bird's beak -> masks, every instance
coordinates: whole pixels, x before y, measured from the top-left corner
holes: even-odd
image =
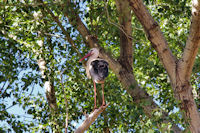
[[[92,55],[92,53],[90,51],[89,53],[79,60],[79,62],[80,62],[86,58]]]

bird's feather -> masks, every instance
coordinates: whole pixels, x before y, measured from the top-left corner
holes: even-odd
[[[108,75],[108,64],[105,60],[101,60],[101,59],[99,60],[93,60],[91,63],[91,67],[89,71],[90,71],[90,74],[93,80],[99,82],[99,81],[103,81]]]

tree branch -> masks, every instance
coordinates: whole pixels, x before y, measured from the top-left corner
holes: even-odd
[[[63,33],[66,37],[65,39],[70,43],[79,56],[80,58],[81,56],[81,55],[78,49],[75,44],[74,40],[70,37],[70,33],[69,35],[68,33],[62,25],[62,24],[57,16],[55,16],[53,12],[48,8],[48,4],[47,6],[43,1],[44,0],[37,0],[41,3],[38,4],[42,4],[42,5],[46,10],[48,14],[50,14],[53,19],[58,25],[61,29]]]
[[[64,95],[65,107],[66,118],[65,119],[65,128],[64,126],[65,130],[65,133],[69,132],[67,131],[68,129],[68,100],[66,95],[67,95],[65,90],[63,78],[63,73],[66,72],[64,71],[68,69],[66,67],[60,74],[60,79],[62,90]]]
[[[180,70],[179,74],[181,74],[180,77],[184,78],[188,80],[189,80],[191,76],[192,70],[195,60],[196,55],[197,55],[200,44],[200,0],[192,0],[192,16],[190,30],[189,36],[187,40],[185,49],[184,50],[183,55],[179,62],[178,67],[179,65],[178,69]]]
[[[133,49],[132,38],[128,37],[132,35],[132,26],[131,22],[132,16],[128,1],[127,0],[123,1],[119,0],[116,0],[116,4],[119,15],[119,22],[122,28],[122,30],[120,30],[120,62],[124,62],[120,64],[130,72],[132,73],[133,69]]]
[[[157,105],[150,96],[141,88],[139,86],[132,72],[127,71],[121,64],[110,56],[110,54],[106,53],[104,49],[98,44],[98,39],[93,36],[92,36],[87,28],[82,21],[78,14],[78,13],[75,12],[74,9],[69,6],[68,6],[69,8],[65,8],[64,13],[64,15],[68,18],[70,23],[75,27],[76,27],[79,32],[82,36],[88,46],[92,48],[94,47],[98,47],[100,50],[100,57],[108,61],[109,65],[109,66],[116,75],[120,81],[123,86],[133,99],[134,102],[136,102],[140,103],[141,101],[149,103],[148,105],[144,106],[143,106],[145,114],[150,117],[152,116],[151,112],[155,109],[159,107]],[[181,132],[181,131],[177,126],[173,126],[173,131]],[[67,4],[64,5],[69,5],[70,4],[70,1],[68,0]],[[174,59],[171,53],[167,56],[171,55],[171,59],[172,57],[174,62]],[[162,57],[165,59],[166,59],[166,57]]]
[[[56,100],[54,87],[53,87],[51,82],[48,78],[48,80],[44,82],[44,86],[47,99],[49,105],[51,110],[53,111],[57,110],[57,107]],[[6,37],[15,41],[20,44],[22,44],[26,46],[31,46],[35,44],[31,44],[25,41],[23,41],[17,38],[17,36],[10,34],[6,33],[6,31],[2,30],[2,34]],[[39,58],[41,59],[37,60],[38,65],[41,72],[41,75],[43,79],[46,79],[47,75],[45,75],[45,70],[47,69],[46,66],[46,60],[45,62],[44,58]],[[33,52],[37,55],[41,54],[43,52],[40,48],[40,51],[38,51],[33,49],[33,51],[31,52]],[[42,47],[43,43],[44,42],[39,41],[40,44],[37,44]]]
[[[45,81],[44,80],[44,85],[46,96],[49,106],[51,110],[51,111],[55,112],[53,111],[57,111],[58,107],[57,106],[56,100],[55,91],[53,84],[50,80],[45,73],[46,69],[47,69],[46,66],[46,61],[42,58],[41,58],[37,61],[38,63],[38,65],[42,75],[43,80],[44,79],[49,79]]]
[[[97,38],[92,35],[91,34],[87,28],[81,20],[81,19],[78,14],[78,13],[75,12],[74,9],[73,9],[69,7],[70,8],[68,8],[63,11],[65,16],[69,19],[69,21],[72,25],[72,26],[76,27],[79,32],[82,36],[84,40],[88,46],[89,47],[91,48],[96,47],[100,49],[100,57],[101,57],[108,61],[109,62],[109,66],[114,72],[119,74],[119,73],[121,69],[121,65],[115,60],[109,55],[111,54],[106,53],[104,49],[98,44],[98,42]],[[70,3],[70,1],[68,0],[66,5],[69,5]],[[69,15],[72,14],[74,15]]]
[[[128,0],[131,8],[142,25],[147,36],[152,45],[152,47],[156,50],[158,55],[168,74],[172,82],[174,82],[176,77],[175,75],[176,59],[169,48],[167,43],[162,33],[158,24],[157,23],[150,14],[143,3],[142,0]]]
[[[193,11],[192,24],[190,28],[190,35],[187,41],[186,47],[182,58],[178,63],[177,59],[173,56],[163,35],[160,30],[158,24],[154,21],[152,17],[147,10],[142,1],[143,0],[129,0],[130,4],[130,5],[136,16],[143,26],[148,38],[151,42],[152,45],[157,52],[160,59],[168,73],[170,77],[173,89],[175,90],[175,96],[177,100],[181,101],[180,107],[184,114],[185,119],[189,122],[189,125],[191,132],[199,132],[199,125],[200,125],[199,121],[199,117],[198,110],[195,103],[194,99],[192,95],[192,88],[189,81],[193,66],[195,57],[200,43],[200,7],[199,0],[194,0],[193,3]]]
[[[99,107],[100,108],[93,110],[95,111],[90,114],[91,115],[86,115],[86,119],[84,121],[75,131],[75,133],[84,133],[84,131],[88,129],[92,123],[96,120],[99,115],[108,107],[109,103],[107,105]]]
[[[120,32],[123,32],[126,36],[128,38],[133,39],[133,37],[127,34],[123,29],[122,25],[120,25],[116,23],[113,22],[110,18],[110,17],[107,6],[108,2],[106,2],[105,6],[106,16],[107,14],[107,19],[109,23],[115,26],[120,30],[122,31]],[[140,30],[142,29],[137,29]]]

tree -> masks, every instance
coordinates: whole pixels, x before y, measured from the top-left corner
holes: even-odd
[[[2,69],[1,76],[1,113],[0,118],[7,123],[0,130],[5,131],[9,124],[14,131],[45,131],[52,130],[58,132],[66,131],[71,131],[78,127],[73,124],[79,122],[84,119],[84,111],[91,112],[93,105],[93,100],[92,83],[85,76],[83,67],[77,63],[79,59],[89,48],[96,47],[100,48],[100,57],[108,61],[110,68],[110,74],[106,82],[105,91],[105,99],[110,103],[106,110],[97,118],[94,124],[90,126],[89,131],[103,132],[133,132],[142,131],[163,132],[170,131],[177,132],[188,131],[196,133],[200,132],[198,127],[200,126],[198,86],[199,66],[200,62],[195,58],[198,58],[198,50],[200,43],[200,0],[186,1],[179,0],[172,2],[166,0],[154,1],[131,0],[99,1],[72,1],[68,0],[64,1],[48,1],[36,0],[38,1],[16,2],[2,1],[0,10],[1,16],[0,26],[1,30],[0,34],[1,40],[1,61],[0,65]],[[24,109],[26,113],[32,116],[30,122],[24,122],[20,120],[21,116],[14,115],[10,112],[6,100],[14,99],[10,107],[18,105]],[[46,97],[37,88],[40,86],[45,89]],[[98,103],[101,105],[101,97],[98,91]]]

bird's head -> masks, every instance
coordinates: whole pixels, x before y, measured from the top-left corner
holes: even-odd
[[[99,49],[97,48],[93,48],[87,53],[89,54],[87,54],[82,58],[78,61],[80,62],[86,58],[90,56],[94,56],[92,57],[97,58],[99,55]]]

